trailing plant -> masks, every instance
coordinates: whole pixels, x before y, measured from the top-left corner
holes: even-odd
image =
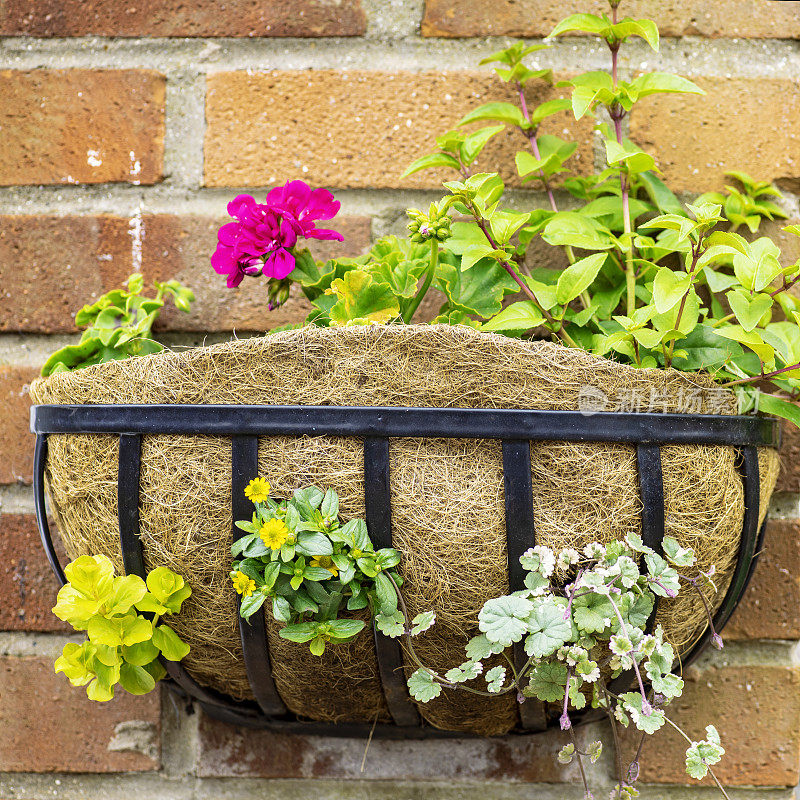
[[[800,262],[783,267],[778,247],[767,237],[754,238],[762,221],[787,216],[770,198],[781,196],[776,189],[741,172],[727,173],[737,183],[684,204],[661,179],[656,159],[625,135],[625,121],[640,100],[658,94],[705,94],[697,85],[680,76],[651,71],[627,80],[620,57],[628,40],[636,37],[658,51],[659,33],[653,21],[620,16],[624,4],[613,0],[606,15],[573,14],[555,26],[550,38],[579,33],[595,37],[609,50],[608,70],[591,71],[556,83],[551,69],[526,66],[526,59],[542,56],[549,44],[516,44],[482,59],[516,95],[516,102],[488,102],[469,112],[454,129],[436,138],[437,149],[413,162],[404,175],[432,168],[452,170],[454,177],[443,185],[449,194],[426,211],[410,209],[409,239],[383,238],[364,256],[318,263],[304,250],[284,279],[282,298],[294,282],[315,307],[307,321],[317,325],[410,323],[430,290],[439,292],[443,302],[434,321],[467,325],[510,336],[544,337],[637,367],[671,367],[685,371],[705,371],[738,394],[741,411],[760,410],[800,422],[800,303],[789,290],[800,280]],[[477,171],[476,165],[488,141],[507,128],[517,132],[522,148],[515,154],[515,167],[521,183],[543,192],[546,207],[524,210],[506,204],[506,187],[496,172]],[[602,142],[606,165],[598,174],[583,176],[570,171],[577,144],[541,130],[552,115],[571,111],[576,120],[591,117]],[[563,252],[564,268],[542,267],[532,260],[533,242]],[[530,87],[554,84],[568,94],[529,107]],[[248,275],[248,259],[265,257],[263,248],[248,251],[240,267]],[[567,208],[555,189],[572,196]],[[787,226],[786,232],[800,236],[800,226]]]
[[[313,486],[297,490],[289,501],[270,498],[270,485],[264,478],[255,478],[244,491],[255,506],[251,521],[236,520],[236,526],[247,533],[232,545],[233,569],[230,574],[235,590],[241,596],[240,615],[247,620],[269,600],[274,620],[282,624],[278,634],[286,640],[308,644],[312,655],[321,656],[327,645],[350,641],[366,627],[364,619],[344,618],[345,612],[357,612],[367,609],[382,629],[388,624],[398,624],[398,587],[403,583],[395,568],[400,560],[400,552],[391,548],[375,549],[369,538],[364,520],[354,519],[342,524],[340,520],[338,495],[332,490],[323,491]],[[417,616],[412,622],[417,634],[433,623],[433,612]]]
[[[64,572],[68,581],[59,591],[53,613],[78,631],[86,631],[88,639],[80,644],[72,642],[65,645],[62,654],[55,662],[55,673],[63,672],[73,686],[85,686],[90,700],[105,701],[112,700],[117,683],[130,694],[140,695],[150,692],[167,673],[159,659],[179,661],[188,654],[189,648],[168,624],[161,621],[162,617],[179,613],[183,603],[192,593],[182,577],[165,567],[154,568],[145,580],[135,575],[117,576],[111,561],[104,555],[80,557],[66,566]]]
[[[644,544],[638,535],[628,534],[624,542],[591,543],[580,552],[569,548],[556,552],[545,546],[532,547],[519,560],[525,571],[524,589],[487,601],[477,616],[480,633],[466,643],[466,661],[441,675],[419,659],[410,636],[406,641],[405,656],[418,666],[408,680],[409,693],[419,702],[429,702],[447,689],[487,696],[513,694],[521,704],[531,697],[561,709],[560,726],[572,739],[557,754],[560,764],[577,760],[587,798],[591,798],[584,758],[594,763],[603,750],[600,741],[592,742],[586,751],[580,751],[573,729],[571,711],[590,707],[603,712],[611,724],[616,752],[617,785],[611,792],[612,800],[639,796],[635,785],[644,738],[668,724],[687,740],[686,771],[698,780],[710,773],[723,794],[727,795],[711,769],[725,752],[714,726],[707,726],[705,740],[693,742],[666,713],[667,706],[681,696],[685,683],[675,671],[676,654],[659,624],[651,628],[656,598],[675,598],[684,586],[697,593],[710,613],[702,588],[712,580],[713,570],[694,576],[681,572],[695,566],[694,553],[667,536],[663,541],[663,557]],[[623,765],[618,726],[634,728],[642,734],[632,763]],[[401,601],[397,630],[386,630],[388,635],[407,635],[413,628]],[[486,689],[474,685],[481,675]],[[721,648],[722,640],[714,633],[714,643]],[[515,661],[515,646],[523,656]]]
[[[78,344],[65,346],[51,355],[42,368],[42,376],[83,368],[90,365],[142,355],[147,355],[163,351],[163,346],[152,338],[152,327],[159,315],[168,297],[172,297],[176,307],[188,313],[195,298],[193,292],[175,280],[164,282],[155,281],[156,296],[151,298],[142,295],[144,280],[140,273],[134,273],[128,278],[125,289],[114,290],[104,295],[93,304],[84,306],[75,316],[75,325],[85,329]]]

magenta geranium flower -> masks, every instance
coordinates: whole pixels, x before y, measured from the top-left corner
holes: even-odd
[[[228,204],[228,212],[236,221],[222,226],[218,233],[218,246],[211,258],[212,266],[218,274],[227,275],[227,287],[237,287],[244,277],[262,274],[270,278],[282,279],[288,276],[295,267],[295,257],[292,251],[299,238],[312,238],[342,241],[343,237],[333,230],[315,228],[315,220],[330,219],[338,212],[340,205],[326,189],[311,190],[303,181],[292,181],[281,187],[271,190],[264,204],[259,204],[250,195],[240,195]]]

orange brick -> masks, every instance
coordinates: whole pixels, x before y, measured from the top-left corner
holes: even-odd
[[[26,514],[0,514],[0,629],[9,630],[73,632],[72,628],[53,615],[51,609],[55,605],[58,586],[40,543],[38,530],[34,516]],[[64,565],[63,554],[59,554]]]
[[[0,71],[0,94],[4,99],[0,113],[0,126],[3,132],[3,146],[0,150],[0,185],[125,182],[136,184],[153,184],[162,178],[164,126],[165,80],[163,75],[150,70],[64,70]]]
[[[800,85],[795,81],[762,78],[758,79],[706,78],[694,80],[708,93],[705,97],[694,95],[660,95],[646,98],[634,107],[630,121],[632,139],[655,156],[667,182],[673,190],[681,192],[699,192],[721,188],[727,182],[723,174],[729,170],[741,170],[758,179],[774,181],[788,189],[796,189],[800,184],[800,159],[797,154],[800,137]]]
[[[724,639],[800,639],[800,521],[775,519],[768,522],[763,550],[751,582],[743,599],[724,631]]]
[[[0,704],[0,772],[53,772],[96,773],[158,770],[160,766],[160,698],[158,690],[146,696],[134,697],[119,689],[113,701],[101,703],[89,701],[83,688],[72,687],[63,674],[54,674],[52,660],[41,657],[8,657],[0,659],[0,693],[4,701]],[[127,729],[136,731],[135,739],[147,744],[146,752],[134,749],[118,749]]]
[[[699,0],[688,5],[671,0],[626,0],[620,8],[620,15],[651,18],[656,22],[663,36],[697,35],[708,37],[773,38],[800,38],[800,2],[771,2],[767,0]],[[469,37],[500,35],[539,37],[548,35],[559,21],[568,15],[573,9],[558,0],[426,0],[422,31],[424,36]],[[608,3],[604,0],[585,0],[574,11],[599,14],[608,13]]]
[[[30,483],[32,476],[32,458],[34,437],[29,432],[29,413],[30,403],[26,386],[39,374],[36,368],[5,366],[0,366],[0,401],[3,411],[0,419],[0,484]]]
[[[365,71],[305,70],[254,73],[228,72],[210,75],[207,86],[205,157],[205,183],[210,186],[272,185],[299,176],[311,183],[335,187],[418,188],[441,189],[441,181],[455,178],[453,170],[426,171],[401,181],[400,176],[411,161],[435,149],[434,138],[450,128],[468,111],[489,100],[515,100],[512,90],[487,72],[377,72]],[[541,130],[580,141],[579,151],[568,164],[584,174],[592,171],[591,123],[587,120],[576,123],[570,112],[563,112],[546,121]],[[508,131],[490,143],[475,170],[500,171],[505,180],[515,181],[514,153],[527,147],[526,139],[517,131]],[[532,87],[529,101],[535,104],[553,95],[554,90]],[[313,125],[303,109],[314,109]]]
[[[760,666],[688,668],[683,696],[667,707],[667,713],[694,741],[705,737],[705,725],[713,724],[719,732],[726,755],[713,769],[724,786],[796,786],[799,777],[800,733],[800,675],[796,667]],[[686,743],[674,730],[666,726],[655,735],[646,737],[641,760],[641,782],[646,783],[682,783],[697,785],[684,771]],[[625,736],[625,764],[632,757],[641,735],[629,729]],[[702,784],[713,786],[710,775]]]
[[[228,0],[224,4],[213,0],[194,0],[190,4],[177,0],[141,0],[132,6],[108,0],[37,0],[36,4],[25,0],[6,0],[0,13],[0,35],[55,36],[62,37],[87,35],[185,37],[208,36],[232,37],[317,36],[353,36],[363,34],[366,26],[365,15],[359,0],[341,0],[331,3],[320,0]]]

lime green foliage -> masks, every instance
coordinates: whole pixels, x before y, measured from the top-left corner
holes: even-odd
[[[598,38],[609,50],[609,69],[586,72],[556,85],[568,94],[528,108],[525,89],[538,82],[553,83],[552,70],[525,65],[532,56],[541,61],[548,45],[515,44],[482,60],[493,67],[500,81],[517,91],[517,102],[487,102],[466,114],[456,128],[436,138],[437,150],[414,161],[405,175],[431,168],[452,170],[455,179],[443,183],[448,195],[426,213],[411,208],[410,241],[389,237],[360,259],[338,259],[321,266],[312,265],[293,276],[317,309],[308,320],[321,325],[410,322],[424,295],[433,288],[443,299],[437,322],[463,324],[515,337],[543,336],[637,367],[672,367],[685,371],[705,370],[722,384],[736,388],[742,411],[761,410],[796,421],[800,415],[794,402],[800,395],[800,300],[787,291],[800,280],[800,262],[784,266],[774,242],[757,234],[761,222],[787,216],[775,201],[779,190],[742,172],[727,173],[732,182],[724,191],[701,194],[693,203],[684,203],[662,182],[656,159],[624,135],[623,122],[640,99],[663,93],[704,94],[692,81],[668,73],[620,74],[620,55],[626,41],[636,37],[657,51],[660,37],[652,20],[622,17],[616,1],[605,15],[575,13],[557,25],[551,37],[581,32]],[[516,133],[520,148],[514,160],[522,182],[545,193],[548,205],[532,210],[505,204],[506,188],[496,172],[477,171],[475,166],[487,143],[504,130]],[[554,114],[572,112],[574,118],[593,117],[607,165],[597,175],[585,176],[570,174],[577,143],[540,131],[540,125]],[[548,246],[562,250],[569,264],[564,270],[539,267],[531,255]],[[557,175],[570,200],[557,199],[552,182]],[[364,274],[333,284],[351,269]],[[783,229],[800,236],[798,225]]]
[[[246,534],[231,546],[234,559],[231,580],[241,599],[240,614],[246,621],[269,600],[274,620],[283,624],[278,635],[290,641],[308,644],[312,654],[321,656],[328,644],[347,642],[360,633],[367,624],[361,619],[340,618],[340,614],[368,609],[376,619],[377,627],[390,635],[415,635],[433,624],[433,615],[420,615],[406,626],[398,609],[400,577],[395,570],[400,561],[400,552],[391,548],[374,549],[363,520],[340,521],[338,496],[332,489],[324,492],[313,486],[296,491],[290,501],[274,500],[269,496],[269,484],[262,478],[255,478],[244,493],[256,504],[252,520],[235,522]]]
[[[75,316],[75,323],[80,328],[86,328],[78,345],[69,345],[59,350],[49,357],[42,369],[42,376],[83,368],[90,365],[160,352],[164,347],[151,337],[152,327],[164,305],[166,296],[171,296],[177,308],[188,313],[195,296],[193,292],[174,279],[163,283],[155,281],[156,295],[153,299],[142,296],[144,282],[141,274],[135,273],[128,278],[126,290],[114,290],[104,295],[95,303],[83,307]]]
[[[191,595],[191,590],[181,577],[164,566],[152,570],[145,581],[136,575],[116,576],[112,562],[105,556],[80,556],[64,569],[68,582],[58,593],[54,614],[78,631],[87,631],[88,639],[82,643],[70,643],[64,646],[62,656],[55,661],[55,671],[64,673],[73,686],[87,686],[87,695],[92,700],[103,701],[112,700],[116,684],[132,694],[147,694],[166,673],[159,660],[159,656],[177,662],[187,655],[189,648],[166,623],[159,622],[162,616],[179,613],[183,602]]]

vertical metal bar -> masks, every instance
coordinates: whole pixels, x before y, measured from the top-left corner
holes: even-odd
[[[364,437],[364,476],[366,523],[370,539],[376,549],[392,547],[390,472],[389,459],[389,439],[384,437]],[[389,712],[395,724],[401,727],[420,726],[419,714],[408,693],[405,677],[401,647],[399,641],[386,636],[374,627],[375,648],[381,682]]]
[[[529,548],[536,544],[535,526],[533,512],[533,494],[531,476],[530,442],[526,440],[502,440],[505,501],[505,514],[509,583],[511,591],[517,591],[524,588],[525,571],[520,564],[520,556]],[[521,723],[524,729],[532,731],[544,730],[548,725],[544,704],[530,697],[518,705]],[[521,642],[513,647],[514,666],[520,671],[528,661]]]
[[[663,556],[663,541],[665,533],[665,506],[661,454],[659,445],[638,444],[637,449],[637,464],[642,504],[641,521],[641,535],[644,544]],[[652,612],[647,623],[646,632],[653,632],[659,601],[656,596]]]
[[[67,581],[55,550],[48,522],[45,498],[44,473],[47,459],[48,446],[46,434],[39,434],[36,438],[33,469],[33,480],[35,513],[41,541],[49,563],[60,585],[63,586]]]
[[[146,576],[142,544],[140,539],[139,516],[141,448],[141,434],[121,434],[119,438],[119,458],[117,496],[120,539],[123,563],[126,574],[135,574],[145,580]],[[212,691],[199,686],[187,672],[180,662],[169,661],[162,656],[160,660],[170,677],[189,696],[209,705],[222,706],[230,705],[231,701]]]
[[[240,600],[237,604],[237,617],[247,676],[258,705],[267,716],[286,715],[287,710],[272,679],[264,606],[259,609],[246,622],[238,612],[241,605]],[[258,476],[258,436],[237,435],[232,437],[232,468],[231,475],[232,541],[238,538],[240,533],[235,524],[237,520],[250,520],[253,512],[253,506],[244,493],[245,488],[250,480]]]

